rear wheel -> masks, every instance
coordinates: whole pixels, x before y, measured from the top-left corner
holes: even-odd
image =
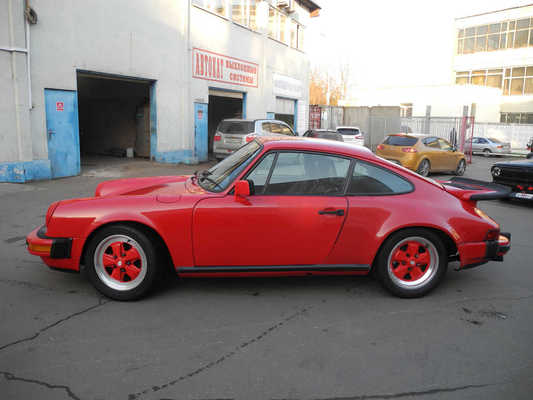
[[[447,267],[447,254],[446,249],[440,238],[433,232],[423,229],[408,229],[394,234],[385,242],[377,257],[376,272],[383,286],[396,296],[408,298],[423,296],[435,288],[444,277]]]
[[[106,296],[116,300],[134,300],[143,296],[151,289],[157,274],[157,258],[151,238],[142,231],[126,225],[116,225],[101,229],[92,239],[87,248],[85,264],[89,279],[96,289]]]
[[[429,160],[425,159],[421,161],[418,167],[416,172],[420,175],[426,177],[429,175],[430,169],[430,164]]]
[[[461,159],[458,164],[455,171],[455,175],[460,176],[464,175],[466,168],[466,163],[464,159]]]
[[[483,154],[485,157],[489,157],[492,153],[493,152],[489,149],[485,149],[483,150]]]

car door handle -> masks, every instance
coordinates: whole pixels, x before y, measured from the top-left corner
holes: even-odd
[[[320,215],[329,215],[344,216],[345,211],[343,210],[345,209],[339,209],[333,210],[329,209],[319,210],[318,213]]]

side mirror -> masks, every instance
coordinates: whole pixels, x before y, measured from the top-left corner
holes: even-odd
[[[455,152],[457,151],[457,146],[452,146],[452,151]]]
[[[240,180],[235,183],[234,193],[236,199],[243,198],[250,196],[253,192],[253,182],[248,180]]]

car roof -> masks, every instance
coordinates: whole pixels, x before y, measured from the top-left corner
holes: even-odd
[[[424,134],[418,133],[392,133],[390,134],[385,135],[388,136],[402,136],[416,138],[418,139],[428,137],[432,137],[432,136]]]
[[[337,126],[336,129],[356,129],[360,130],[361,129],[357,126]]]
[[[220,122],[224,121],[235,122],[251,122],[264,121],[280,123],[286,124],[286,122],[280,120],[270,119],[244,119],[230,118],[226,118],[228,119],[224,119]]]
[[[268,136],[256,138],[256,140],[263,144],[266,150],[274,149],[297,150],[330,152],[355,157],[359,157],[369,159],[377,159],[378,157],[371,152],[368,148],[361,146],[356,146],[342,142],[323,139],[311,139],[303,137],[287,136]]]

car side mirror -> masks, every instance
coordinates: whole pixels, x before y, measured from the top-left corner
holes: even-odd
[[[457,150],[457,146],[452,146],[452,149],[450,149],[454,152],[458,151]]]
[[[249,196],[254,194],[254,186],[253,181],[249,180],[240,180],[235,183],[234,195],[235,194],[235,199],[241,199]]]

